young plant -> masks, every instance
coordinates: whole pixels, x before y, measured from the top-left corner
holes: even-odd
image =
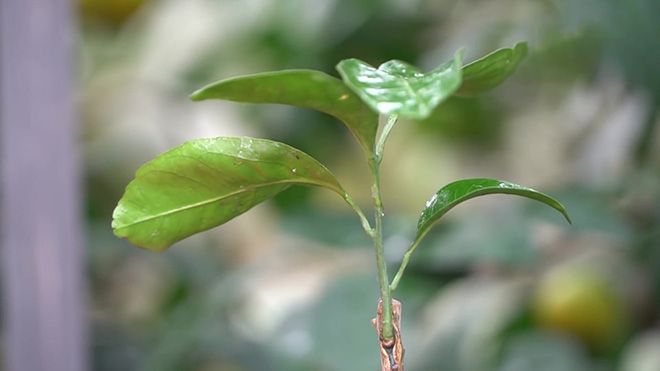
[[[549,196],[529,188],[505,181],[490,179],[462,179],[444,186],[427,201],[417,225],[417,231],[394,278],[390,281],[384,256],[383,237],[383,203],[381,198],[380,169],[386,141],[398,118],[417,120],[427,118],[437,106],[452,95],[471,96],[495,87],[512,74],[526,54],[526,43],[518,43],[512,48],[501,49],[467,65],[462,64],[462,49],[452,59],[426,74],[404,62],[393,60],[375,68],[357,59],[342,60],[337,66],[342,81],[317,70],[288,70],[243,76],[220,81],[202,88],[191,95],[191,100],[221,99],[240,102],[284,104],[321,111],[336,117],[344,123],[360,144],[372,175],[373,219],[369,219],[328,169],[309,155],[288,145],[264,139],[241,137],[224,137],[193,140],[165,152],[141,167],[127,187],[113,214],[112,228],[117,236],[126,238],[136,245],[155,251],[162,251],[181,239],[222,224],[293,185],[319,186],[335,192],[357,215],[364,230],[373,239],[381,299],[374,322],[379,338],[382,370],[403,370],[403,349],[400,330],[400,303],[392,298],[412,254],[435,223],[451,208],[471,198],[489,194],[512,194],[539,201],[557,210],[570,222],[564,206]],[[380,115],[387,117],[379,131],[378,124]]]

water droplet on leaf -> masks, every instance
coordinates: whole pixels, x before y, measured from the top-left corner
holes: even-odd
[[[432,206],[437,202],[438,196],[437,194],[434,194],[431,199],[428,200],[425,205],[426,205],[427,208]]]

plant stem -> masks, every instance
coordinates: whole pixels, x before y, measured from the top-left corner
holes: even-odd
[[[388,341],[380,340],[381,371],[404,371],[404,349],[401,336],[401,314],[402,312],[401,303],[395,299],[392,299],[393,315],[393,325],[395,332],[395,338]],[[378,324],[382,324],[383,305],[383,301],[380,299],[377,309],[377,315],[373,322],[379,335],[381,339],[382,327]]]
[[[376,160],[378,165],[382,162],[383,155],[385,142],[389,136],[390,132],[396,123],[398,119],[398,115],[390,115],[387,120],[387,122],[384,127],[377,143],[375,149]]]
[[[384,212],[381,195],[380,182],[380,167],[383,157],[384,145],[392,129],[397,121],[397,115],[390,115],[378,139],[375,149],[375,158],[370,161],[370,168],[373,176],[372,195],[374,207],[374,228],[371,235],[375,249],[378,277],[382,303],[382,314],[379,319],[383,322],[380,325],[381,330],[380,335],[382,341],[389,341],[393,339],[395,335],[394,331],[392,301],[389,280],[385,258],[383,239],[383,220]]]
[[[375,249],[378,274],[378,278],[381,295],[381,299],[383,303],[381,340],[390,340],[394,338],[394,331],[392,321],[392,304],[387,267],[384,255],[384,250],[382,228],[382,217],[384,215],[380,189],[380,176],[379,167],[376,162],[372,162],[371,167],[374,179],[374,183],[372,187],[372,194],[375,210],[374,212],[375,224],[372,237]]]
[[[346,201],[359,217],[363,228],[369,237],[373,238],[374,234],[374,230],[371,226],[367,218],[360,207],[355,203],[348,193],[344,194],[344,198]]]
[[[410,257],[418,245],[422,238],[417,238],[404,254],[402,261],[398,270],[390,285],[390,291],[392,292],[396,290],[406,268],[409,262]]]

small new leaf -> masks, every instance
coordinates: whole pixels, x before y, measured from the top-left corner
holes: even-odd
[[[237,77],[219,81],[206,86],[198,90],[191,95],[191,100],[198,101],[212,99],[220,99],[239,102],[283,104],[312,109],[326,113],[336,117],[344,123],[356,138],[365,152],[368,158],[372,158],[378,123],[378,116],[372,111],[350,90],[338,79],[319,71],[309,70],[285,70],[281,71],[261,73]]]
[[[370,107],[379,114],[388,115],[396,114],[401,117],[419,120],[427,118],[439,104],[452,95],[460,87],[462,79],[462,50],[459,50],[451,60],[428,73],[423,73],[413,66],[404,62],[396,60],[389,61],[381,65],[377,69],[364,62],[357,59],[351,59],[343,60],[337,65],[337,69],[348,87],[352,90]]]
[[[463,83],[455,94],[461,96],[473,96],[491,89],[497,86],[507,79],[517,68],[520,63],[527,54],[527,45],[524,41],[516,44],[513,48],[503,48],[495,51],[477,60],[466,65],[462,68],[463,76]]]
[[[535,200],[545,204],[560,212],[570,224],[571,221],[565,208],[559,201],[539,191],[510,182],[494,179],[477,178],[479,179],[464,179],[453,182],[443,187],[427,202],[418,222],[416,240],[421,239],[440,218],[451,209],[461,203],[476,197],[491,194],[508,194],[520,196]]]
[[[401,265],[390,286],[391,290],[396,289],[409,262],[411,256],[421,241],[436,222],[451,209],[461,203],[475,197],[491,194],[510,194],[524,197],[539,201],[559,211],[570,224],[571,221],[564,206],[553,198],[540,192],[520,185],[505,181],[493,179],[477,178],[479,179],[466,179],[453,182],[443,187],[427,202],[418,222],[416,238],[404,254]]]
[[[347,194],[328,169],[307,154],[285,144],[263,139],[222,137],[194,140],[174,148],[142,166],[127,187],[113,214],[112,228],[117,236],[126,238],[134,244],[151,250],[160,251],[186,237],[222,224],[295,184],[319,186],[330,189],[347,200]]]

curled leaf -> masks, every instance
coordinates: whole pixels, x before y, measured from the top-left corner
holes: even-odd
[[[461,78],[462,50],[459,50],[452,59],[430,72],[423,73],[413,66],[404,62],[396,60],[389,61],[381,65],[377,69],[364,62],[357,59],[348,59],[342,61],[336,66],[346,85],[356,93],[367,105],[380,114],[389,115],[395,114],[404,117],[421,120],[427,118],[440,103],[452,95],[461,86]]]
[[[527,187],[501,180],[481,178],[475,179],[465,179],[453,182],[443,187],[427,201],[426,206],[422,212],[417,227],[417,233],[413,242],[404,254],[402,262],[390,286],[391,291],[396,289],[409,262],[411,256],[421,241],[436,222],[452,208],[463,202],[476,197],[491,194],[510,194],[524,197],[544,203],[561,213],[570,224],[571,222],[565,207],[552,197]]]
[[[422,212],[417,227],[417,235],[416,239],[423,237],[433,225],[436,222],[447,212],[452,208],[463,202],[476,197],[491,194],[508,194],[520,196],[535,200],[545,204],[551,207],[561,213],[569,223],[571,222],[565,207],[557,200],[543,193],[537,191],[533,189],[509,182],[495,179],[477,178],[478,179],[464,179],[453,182],[443,187],[427,201],[426,206]]]

